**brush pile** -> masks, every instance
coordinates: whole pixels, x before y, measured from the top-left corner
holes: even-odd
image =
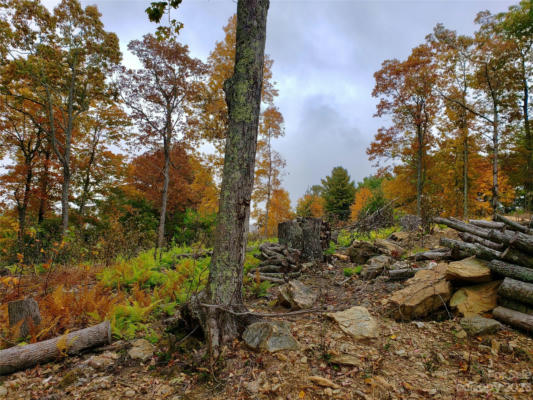
[[[286,245],[276,243],[266,242],[259,246],[259,254],[253,256],[261,260],[259,266],[250,271],[248,276],[252,278],[275,283],[285,283],[300,276],[303,268],[309,265],[300,263],[301,251],[297,249],[291,248]]]
[[[471,256],[488,261],[488,265],[493,275],[504,279],[498,290],[498,306],[492,311],[495,318],[512,326],[528,331],[533,333],[533,231],[530,227],[511,220],[500,215],[496,215],[495,221],[471,220],[467,223],[453,218],[435,218],[434,222],[445,225],[460,232],[459,236],[462,240],[441,238],[440,244],[450,249],[452,257]]]

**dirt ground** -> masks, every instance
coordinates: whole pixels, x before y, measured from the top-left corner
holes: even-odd
[[[492,335],[480,337],[458,337],[461,330],[457,317],[443,309],[426,320],[399,323],[392,319],[382,300],[404,285],[379,278],[370,282],[354,278],[347,281],[342,269],[351,264],[336,261],[309,271],[301,281],[320,291],[320,305],[328,309],[340,309],[358,305],[366,307],[379,323],[379,337],[365,342],[351,340],[324,312],[288,316],[283,318],[291,323],[293,334],[300,344],[300,350],[272,354],[252,352],[241,341],[235,341],[224,354],[214,375],[207,367],[204,347],[194,336],[174,345],[171,355],[167,342],[163,339],[160,351],[147,363],[135,362],[126,356],[127,342],[119,342],[104,350],[112,355],[113,363],[96,369],[86,362],[95,352],[43,365],[5,377],[0,377],[0,398],[17,399],[189,399],[493,399],[533,399],[533,339],[509,328]],[[287,311],[274,305],[278,289],[274,287],[269,290],[268,298],[249,300],[250,309],[258,312]],[[341,353],[351,355],[349,365],[337,365],[330,360]]]

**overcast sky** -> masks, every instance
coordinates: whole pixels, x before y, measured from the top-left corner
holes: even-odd
[[[276,102],[285,118],[285,137],[275,141],[275,147],[288,162],[283,185],[290,193],[293,205],[309,186],[317,183],[337,165],[345,167],[356,182],[374,171],[364,152],[376,131],[385,122],[373,117],[376,101],[371,95],[374,83],[373,74],[385,59],[407,57],[411,49],[422,42],[436,24],[440,23],[461,33],[472,33],[475,29],[474,18],[478,11],[487,9],[493,12],[503,11],[519,1],[391,0],[387,1],[295,0],[291,1],[271,0],[268,18],[266,52],[274,59],[273,75],[280,93]],[[192,55],[205,60],[216,42],[223,38],[222,28],[236,9],[236,0],[185,0],[173,16],[184,23],[180,41],[189,45]],[[154,30],[156,26],[148,22],[144,9],[149,5],[150,0],[82,0],[83,5],[96,4],[101,11],[106,29],[117,33],[120,39],[125,63],[134,66],[134,57],[125,49],[128,42]],[[57,0],[44,0],[47,6],[58,4]]]

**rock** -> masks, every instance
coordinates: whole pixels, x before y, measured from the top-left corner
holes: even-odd
[[[8,391],[4,386],[0,386],[0,397],[7,397]]]
[[[467,317],[484,313],[490,311],[496,307],[498,298],[497,291],[502,281],[493,281],[472,286],[464,287],[455,292],[450,300],[450,306],[457,309],[463,316]]]
[[[309,379],[312,382],[320,386],[332,388],[336,389],[341,387],[330,380],[326,378],[318,376],[310,376]]]
[[[330,362],[331,363],[335,364],[353,366],[357,366],[359,367],[363,365],[363,363],[359,357],[355,355],[349,354],[342,354],[338,355],[335,355],[331,357]]]
[[[365,264],[370,258],[374,256],[379,255],[379,252],[377,248],[369,242],[363,241],[354,240],[352,244],[347,251],[351,261],[357,264]]]
[[[280,287],[278,300],[279,304],[298,310],[299,309],[305,309],[313,307],[314,304],[317,298],[317,294],[310,288],[298,280],[293,280]]]
[[[256,380],[254,381],[248,382],[244,384],[246,390],[253,394],[257,394],[259,391],[260,386],[260,382]]]
[[[367,263],[371,266],[374,267],[381,267],[382,269],[387,268],[391,265],[392,261],[393,260],[389,257],[385,255],[381,255],[370,258]]]
[[[375,278],[383,273],[384,268],[382,267],[377,266],[377,267],[373,266],[365,265],[360,273],[361,279],[366,280],[371,280]]]
[[[129,389],[124,392],[124,396],[130,398],[134,397],[136,394],[136,393],[133,389]]]
[[[388,240],[392,240],[393,241],[398,242],[401,244],[408,241],[412,237],[411,233],[404,231],[400,231],[396,232],[393,232],[388,238]]]
[[[153,345],[148,342],[147,340],[143,339],[136,339],[132,344],[132,348],[128,350],[128,355],[133,359],[138,359],[144,362],[148,360],[153,357],[154,353],[154,349]]]
[[[411,267],[411,265],[409,262],[405,261],[396,261],[391,265],[389,266],[389,270],[393,270],[406,269]]]
[[[466,317],[461,320],[460,323],[464,330],[471,336],[476,336],[486,334],[494,333],[501,329],[502,325],[497,321],[493,319],[483,317],[475,315],[471,317]]]
[[[350,257],[348,255],[337,253],[335,253],[332,255],[334,259],[335,258],[340,259],[338,260],[343,261],[347,262],[350,261]]]
[[[117,353],[107,352],[102,353],[104,354],[99,355],[95,355],[89,358],[86,362],[89,366],[97,370],[103,370],[113,365],[118,358]]]
[[[335,320],[339,325],[342,331],[356,339],[363,339],[376,338],[378,335],[378,330],[376,321],[370,314],[366,308],[358,306],[356,306],[346,310],[328,314],[328,316]]]
[[[384,239],[376,239],[374,244],[382,253],[395,258],[400,258],[403,254],[407,251],[395,243],[391,241]]]
[[[395,318],[400,319],[411,319],[425,316],[433,311],[443,307],[450,298],[452,288],[451,283],[445,280],[446,264],[442,263],[433,269],[429,270],[421,270],[416,273],[414,277],[405,282],[406,287],[392,294],[389,300]]]
[[[299,349],[299,344],[290,333],[290,326],[288,322],[284,321],[261,321],[249,325],[244,332],[242,337],[246,344],[252,349],[257,351],[264,350],[272,353],[277,351],[286,350],[295,350]]]
[[[457,331],[455,334],[456,337],[460,339],[463,339],[467,337],[467,334],[465,330],[461,329],[462,330]]]
[[[406,215],[401,217],[399,221],[400,226],[401,226],[404,231],[417,231],[421,225],[422,224],[422,220],[419,216],[413,215],[408,214]]]
[[[453,281],[476,282],[476,283],[487,282],[491,280],[491,271],[487,266],[486,262],[473,256],[474,257],[469,257],[459,261],[451,262],[446,271],[446,279]]]

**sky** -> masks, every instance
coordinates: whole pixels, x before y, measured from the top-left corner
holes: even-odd
[[[420,44],[438,22],[465,35],[475,31],[476,26],[473,22],[477,12],[487,9],[494,13],[504,11],[519,1],[417,0],[343,0],[271,0],[268,16],[266,51],[274,61],[273,74],[279,93],[276,103],[285,118],[285,136],[274,142],[274,147],[288,161],[282,186],[289,191],[293,206],[309,187],[320,182],[337,165],[346,168],[354,181],[358,182],[375,171],[365,152],[378,128],[387,122],[373,117],[377,100],[371,96],[374,83],[373,75],[385,59],[405,59],[413,47]],[[222,28],[236,11],[237,2],[233,0],[184,0],[178,10],[172,12],[172,16],[185,24],[180,34],[182,43],[188,44],[192,55],[205,61],[217,42],[223,39]],[[127,52],[126,43],[156,29],[156,25],[149,22],[144,11],[150,0],[82,0],[82,5],[97,4],[106,28],[119,36],[126,66],[136,66],[136,58]],[[54,7],[58,0],[43,0],[44,5]]]

